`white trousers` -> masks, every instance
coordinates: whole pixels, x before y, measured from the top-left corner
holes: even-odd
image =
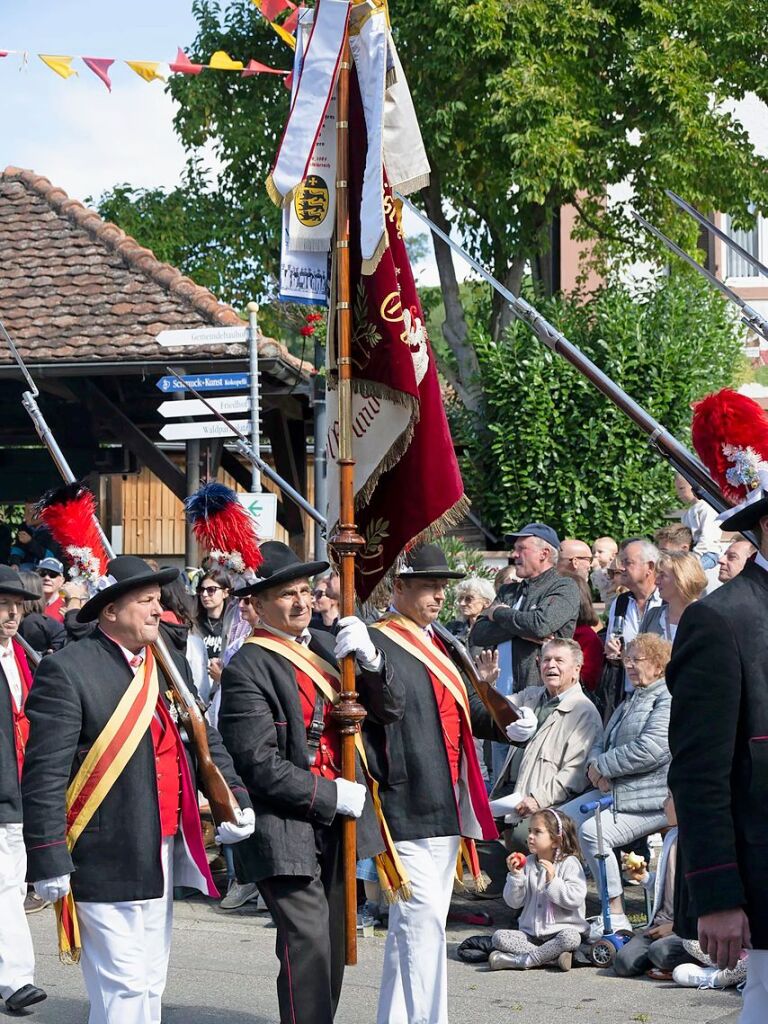
[[[743,1008],[738,1024],[764,1024],[768,1019],[768,950],[751,950],[748,955],[747,962],[747,979],[743,994]]]
[[[80,928],[82,949],[81,962],[84,979],[90,1002],[89,1024],[161,1024],[161,1001],[166,982],[172,934],[173,890],[173,837],[162,840],[162,862],[165,880],[163,897],[157,899],[110,903],[78,902],[76,906]]]
[[[395,844],[411,883],[413,895],[408,901],[394,903],[390,909],[377,1018],[377,1024],[448,1024],[445,928],[450,904],[460,843],[458,835],[400,842]]]
[[[30,932],[24,908],[26,892],[26,852],[23,840],[22,824],[0,824],[0,995],[4,1000],[25,985],[33,983],[34,971],[34,954]]]

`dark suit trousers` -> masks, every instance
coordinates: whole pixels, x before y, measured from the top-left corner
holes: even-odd
[[[277,982],[281,1024],[332,1024],[341,991],[344,969],[344,896],[341,827],[335,822],[331,827],[316,827],[317,868],[313,877],[276,876],[262,880],[257,884],[277,927],[276,951],[281,967]]]

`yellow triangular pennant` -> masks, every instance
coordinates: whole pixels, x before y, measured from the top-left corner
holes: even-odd
[[[242,61],[234,61],[224,50],[218,50],[211,57],[208,65],[210,69],[225,70],[243,70],[244,65]]]
[[[296,43],[295,38],[287,31],[275,22],[270,22],[269,24],[282,40],[293,49],[295,49]]]
[[[130,61],[126,60],[125,63],[138,75],[143,79],[148,82],[155,80],[166,81],[165,77],[157,72],[160,62],[146,61]]]
[[[38,54],[39,58],[52,70],[62,78],[67,79],[73,75],[77,75],[77,71],[71,67],[71,63],[75,57],[70,56],[50,55]]]

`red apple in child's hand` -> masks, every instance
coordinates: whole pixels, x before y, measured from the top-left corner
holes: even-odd
[[[514,852],[509,857],[507,861],[508,867],[512,870],[520,871],[524,868],[526,861],[526,856],[520,852]]]

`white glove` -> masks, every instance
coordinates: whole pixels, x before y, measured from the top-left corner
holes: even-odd
[[[375,672],[381,666],[381,656],[375,647],[364,622],[355,616],[347,616],[339,620],[334,652],[336,659],[340,660],[351,653],[355,654],[356,659],[362,668]]]
[[[70,874],[37,881],[33,883],[35,892],[42,900],[54,903],[65,897],[70,890]]]
[[[367,793],[366,786],[338,777],[335,781],[337,792],[337,800],[336,813],[359,819],[362,813]]]
[[[538,727],[538,721],[534,712],[529,707],[522,707],[517,709],[519,717],[517,721],[509,724],[506,728],[507,737],[514,742],[527,742],[535,733]]]
[[[241,841],[253,834],[255,827],[255,814],[252,808],[237,810],[237,824],[225,821],[220,824],[216,832],[216,841],[223,845],[230,845]]]

